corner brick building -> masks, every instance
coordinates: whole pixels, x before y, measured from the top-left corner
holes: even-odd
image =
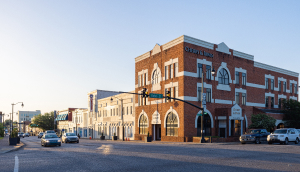
[[[141,92],[146,87],[150,93],[156,93],[165,95],[165,91],[171,91],[171,97],[175,97],[192,103],[200,107],[201,105],[202,71],[203,75],[204,94],[206,92],[206,106],[205,111],[209,114],[204,116],[204,128],[206,136],[218,136],[226,138],[230,138],[239,136],[246,131],[251,122],[251,114],[265,113],[275,118],[277,127],[281,127],[283,124],[282,120],[283,116],[279,111],[282,99],[292,99],[297,100],[298,96],[297,89],[298,73],[254,61],[254,56],[231,49],[224,43],[214,44],[184,35],[163,45],[156,44],[152,50],[136,58],[135,59],[135,93]],[[136,114],[135,123],[135,140],[142,140],[149,133],[153,140],[172,141],[182,142],[187,141],[193,141],[193,137],[197,136],[201,136],[201,118],[197,115],[200,110],[190,105],[180,101],[150,98],[144,99],[140,96],[136,95],[135,110]],[[214,68],[215,74],[211,74]]]

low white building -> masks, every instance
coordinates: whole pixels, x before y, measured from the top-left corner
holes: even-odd
[[[135,132],[134,128],[135,114],[135,106],[134,102],[135,97],[134,94],[124,93],[120,94],[101,99],[98,100],[98,111],[95,122],[92,124],[96,126],[95,129],[94,138],[100,138],[102,132],[106,139],[111,139],[115,134],[119,139],[130,140],[134,140],[134,136]],[[131,92],[132,93],[135,91]]]
[[[76,134],[81,136],[79,137],[87,137],[87,121],[88,109],[86,108],[79,108],[72,111],[72,121],[69,121],[69,128]],[[76,127],[77,125],[77,129]]]

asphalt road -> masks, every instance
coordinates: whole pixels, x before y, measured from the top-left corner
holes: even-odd
[[[0,155],[0,172],[7,172],[17,171],[24,172],[33,172],[37,171],[41,172],[74,171],[143,171],[220,171],[240,172],[245,171],[300,171],[300,144],[289,143],[289,145],[283,145],[277,144],[269,145],[265,143],[256,145],[257,144],[221,143],[204,144],[182,143],[171,143],[157,142],[153,143],[131,142],[120,142],[80,139],[80,144],[74,143],[62,144],[62,147],[41,147],[40,140],[36,137],[30,137],[28,138],[21,138],[21,141],[26,144],[23,148],[15,151]]]

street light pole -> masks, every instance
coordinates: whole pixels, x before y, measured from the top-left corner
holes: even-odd
[[[201,101],[202,99],[201,104],[201,108],[203,109],[201,117],[201,143],[205,143],[204,134],[203,128],[204,124],[204,114],[203,103],[204,99],[203,101],[204,86],[204,72],[202,69],[202,82],[201,95],[202,93],[201,97]],[[212,74],[213,76],[215,73],[215,71],[213,67]],[[206,69],[205,74],[207,71]]]

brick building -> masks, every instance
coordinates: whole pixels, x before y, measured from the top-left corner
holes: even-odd
[[[187,36],[183,35],[163,45],[156,44],[152,50],[136,58],[135,59],[135,92],[141,92],[143,88],[147,88],[150,93],[165,94],[165,91],[171,91],[171,96],[188,101],[200,107],[201,103],[202,71],[204,78],[203,87],[206,94],[206,100],[207,104],[205,110],[209,114],[204,116],[204,125],[205,135],[218,136],[226,138],[237,136],[246,131],[251,122],[251,115],[257,113],[266,113],[277,119],[276,125],[282,125],[282,119],[283,115],[278,111],[281,104],[281,99],[292,99],[297,100],[298,96],[297,89],[298,73],[254,61],[254,56],[231,49],[224,43],[214,44]],[[174,141],[182,142],[185,141],[192,141],[194,136],[200,136],[201,118],[197,116],[199,109],[179,101],[161,99],[147,98],[145,102],[141,97],[136,95],[136,101],[135,110],[136,114],[135,137],[136,140],[143,140],[148,133],[152,136],[153,140]],[[211,74],[214,68],[215,74]]]

